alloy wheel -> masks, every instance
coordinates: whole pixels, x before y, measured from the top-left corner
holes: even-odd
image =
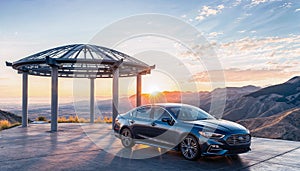
[[[184,157],[189,160],[193,160],[197,159],[200,153],[200,147],[195,137],[194,137],[190,135],[186,136],[180,144],[180,146],[181,152]]]
[[[131,131],[127,128],[124,128],[121,133],[121,141],[122,143],[125,148],[132,148],[130,147],[134,146],[134,144]]]

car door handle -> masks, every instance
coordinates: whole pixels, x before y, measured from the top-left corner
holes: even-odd
[[[133,120],[128,121],[132,124],[136,121]]]
[[[156,123],[152,122],[151,124],[152,126],[156,126]]]

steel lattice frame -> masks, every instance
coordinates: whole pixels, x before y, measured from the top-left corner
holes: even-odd
[[[118,114],[119,84],[119,77],[127,77],[136,76],[137,80],[137,93],[136,100],[137,106],[141,105],[141,88],[142,84],[141,75],[150,74],[151,70],[156,66],[150,66],[145,63],[118,51],[111,49],[94,45],[84,44],[73,44],[59,47],[47,50],[21,59],[12,63],[6,61],[6,65],[18,70],[18,72],[23,74],[22,93],[22,126],[27,128],[28,122],[28,75],[45,76],[51,76],[51,131],[57,131],[58,103],[58,77],[73,78],[90,78],[90,122],[94,124],[94,92],[94,80],[97,78],[113,78],[112,85],[112,111],[113,121],[112,125],[114,125],[114,120]]]
[[[139,74],[149,74],[154,67],[150,66],[143,62],[118,51],[104,47],[94,45],[86,44],[74,44],[70,45],[67,45],[47,50],[38,53],[24,58],[15,62],[6,64],[21,72],[26,72],[31,75],[44,76],[51,76],[51,66],[54,65],[58,66],[58,77],[81,78],[112,78],[113,74],[113,70],[118,66],[120,73],[120,77],[127,77],[136,76]]]

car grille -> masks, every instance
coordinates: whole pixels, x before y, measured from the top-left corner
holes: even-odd
[[[248,144],[251,140],[251,136],[248,134],[234,134],[236,135],[231,135],[231,136],[227,138],[226,142],[230,145],[237,145]]]

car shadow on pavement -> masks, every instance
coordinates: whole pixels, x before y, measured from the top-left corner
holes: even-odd
[[[180,152],[174,151],[169,151],[164,154],[160,148],[151,147],[147,147],[133,150],[123,148],[115,155],[109,154],[105,155],[106,157],[106,165],[108,168],[115,169],[131,170],[134,168],[141,170],[159,170],[163,169],[182,170],[248,170],[247,167],[249,163],[247,161],[243,161],[239,156],[235,156],[205,157],[201,157],[195,161],[191,161],[184,159]]]

